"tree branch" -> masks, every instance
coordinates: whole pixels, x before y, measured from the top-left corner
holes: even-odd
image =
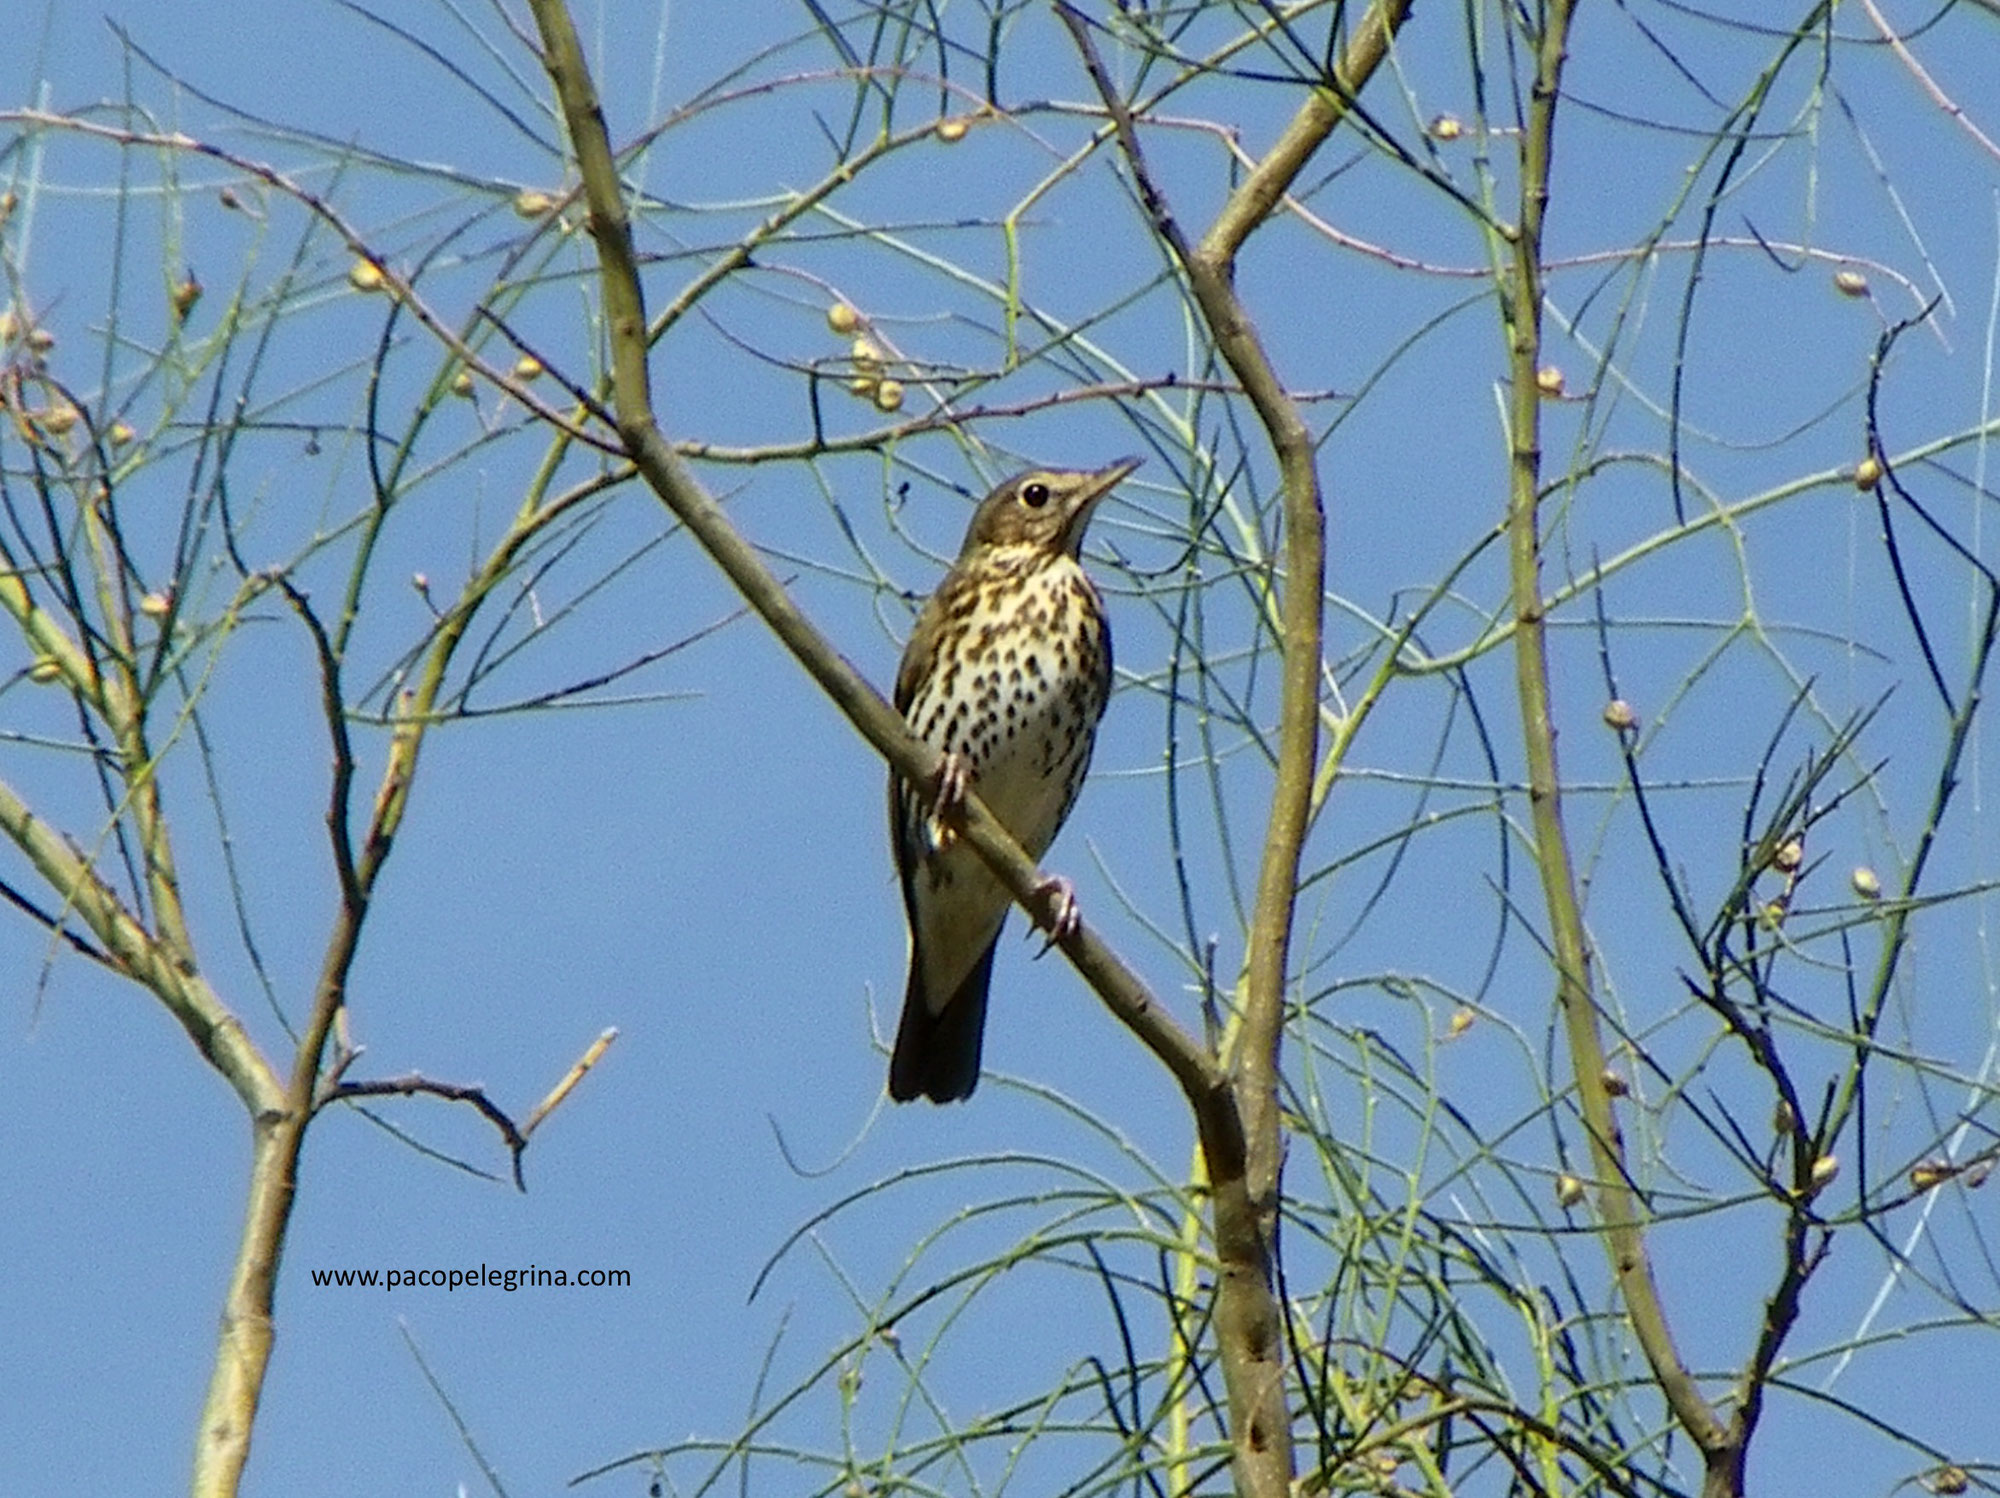
[[[227,1080],[253,1115],[284,1107],[283,1089],[271,1067],[236,1017],[198,974],[183,967],[125,907],[69,843],[49,824],[36,816],[9,786],[0,781],[0,827],[98,939],[116,968],[155,994],[193,1040],[200,1054]]]
[[[1395,36],[1409,16],[1412,0],[1375,0],[1346,45],[1336,67],[1334,85],[1315,88],[1274,145],[1233,192],[1201,243],[1200,253],[1215,265],[1230,266],[1250,234],[1267,221],[1308,161],[1348,113],[1350,103],[1385,58]]]
[[[1520,222],[1511,238],[1512,272],[1501,299],[1508,322],[1510,366],[1510,494],[1507,521],[1518,692],[1537,864],[1550,921],[1550,946],[1575,1085],[1589,1139],[1606,1248],[1636,1338],[1675,1417],[1708,1459],[1711,1484],[1730,1436],[1680,1358],[1655,1281],[1613,1100],[1604,1080],[1608,1067],[1593,987],[1589,948],[1564,821],[1540,565],[1539,523],[1542,290],[1542,242],[1549,191],[1555,120],[1571,15],[1571,0],[1552,0],[1545,13],[1521,150]]]
[[[1325,515],[1311,430],[1272,365],[1253,321],[1235,290],[1235,256],[1245,239],[1272,214],[1291,182],[1345,114],[1348,100],[1379,64],[1409,5],[1388,0],[1373,6],[1336,69],[1340,89],[1314,90],[1270,152],[1232,196],[1199,246],[1191,246],[1148,167],[1130,108],[1114,86],[1093,42],[1089,20],[1066,3],[1057,5],[1113,124],[1114,134],[1153,227],[1178,260],[1217,350],[1236,376],[1271,444],[1282,478],[1284,562],[1278,636],[1282,652],[1277,764],[1245,967],[1245,997],[1235,1056],[1247,1151],[1247,1186],[1254,1217],[1233,1221],[1216,1202],[1216,1238],[1222,1266],[1216,1321],[1230,1403],[1239,1493],[1277,1496],[1287,1493],[1295,1469],[1285,1383],[1284,1327],[1275,1292],[1282,1142],[1279,1103],[1279,1069],[1291,938],[1301,856],[1310,821],[1319,744],[1325,561]]]

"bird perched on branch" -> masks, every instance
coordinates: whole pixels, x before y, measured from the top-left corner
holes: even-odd
[[[1140,462],[1127,458],[1098,471],[1034,470],[1007,480],[979,504],[956,561],[918,618],[897,674],[894,701],[917,736],[945,753],[944,767],[934,787],[915,786],[892,773],[889,789],[891,836],[911,934],[910,972],[890,1070],[889,1095],[899,1103],[923,1095],[940,1104],[969,1097],[977,1084],[993,956],[1012,898],[974,849],[954,835],[965,792],[972,789],[1032,858],[1039,860],[1064,822],[1082,785],[1112,680],[1111,638],[1100,597],[1078,560],[1083,536],[1095,508]],[[1072,889],[1060,878],[1045,885],[1045,928],[1058,940],[1079,924]]]

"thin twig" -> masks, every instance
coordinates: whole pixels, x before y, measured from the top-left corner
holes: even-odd
[[[603,1031],[549,1093],[530,1113],[519,1129],[523,1145],[539,1126],[568,1096],[605,1054],[618,1037],[619,1031],[614,1026]]]
[[[410,1073],[396,1078],[339,1082],[325,1091],[318,1104],[321,1109],[330,1103],[368,1097],[425,1095],[469,1105],[489,1121],[500,1134],[512,1157],[513,1177],[518,1190],[525,1191],[522,1158],[527,1145],[526,1133],[477,1085],[442,1082],[416,1073]]]

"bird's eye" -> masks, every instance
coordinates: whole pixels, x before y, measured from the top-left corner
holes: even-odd
[[[1021,492],[1022,501],[1031,508],[1038,509],[1046,505],[1050,498],[1050,491],[1047,484],[1038,481],[1027,484]]]

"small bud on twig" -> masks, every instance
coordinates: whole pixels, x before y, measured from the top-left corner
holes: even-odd
[[[1942,1159],[1933,1159],[1919,1163],[1910,1170],[1910,1180],[1914,1189],[1925,1192],[1949,1179],[1954,1172],[1950,1162]]]
[[[170,296],[175,322],[184,322],[203,295],[204,288],[191,268],[182,280],[173,287]]]

